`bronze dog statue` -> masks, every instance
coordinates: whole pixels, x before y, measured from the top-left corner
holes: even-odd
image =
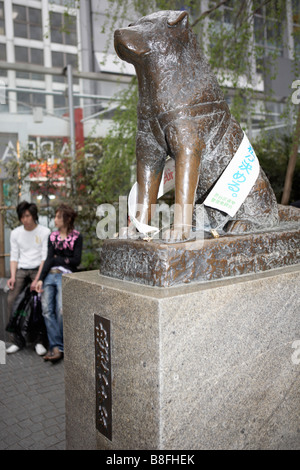
[[[152,204],[156,204],[158,191],[167,154],[175,160],[176,175],[175,192],[175,205],[182,209],[174,211],[174,228],[169,236],[171,240],[185,239],[189,237],[192,224],[192,214],[189,208],[202,203],[235,154],[243,138],[243,132],[240,126],[232,116],[216,78],[197,44],[196,37],[189,25],[187,11],[160,11],[144,17],[125,28],[115,31],[115,48],[119,57],[135,66],[139,85],[138,128],[136,148],[138,193],[138,204],[142,207],[137,216],[142,223],[149,224]],[[227,232],[241,233],[245,231],[268,229],[278,223],[278,209],[274,193],[264,172],[260,169],[259,176],[247,197],[235,216],[230,218],[222,211],[207,207],[206,211],[212,228],[220,227]]]

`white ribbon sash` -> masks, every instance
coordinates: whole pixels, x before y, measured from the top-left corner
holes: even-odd
[[[260,168],[259,162],[253,149],[245,133],[243,139],[236,153],[215,185],[205,200],[204,205],[218,209],[228,214],[232,217],[235,215],[245,200],[255,183],[259,174]]]

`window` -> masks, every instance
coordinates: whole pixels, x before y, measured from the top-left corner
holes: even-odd
[[[220,67],[226,68],[228,65],[228,60],[224,54],[222,58],[218,57],[218,51],[223,44],[224,37],[230,33],[234,34],[234,6],[232,1],[228,1],[227,3],[218,8],[209,15],[209,36],[211,56],[213,61],[217,60]],[[210,1],[208,4],[209,9],[211,8],[215,8],[219,2],[214,1]]]
[[[25,114],[31,114],[32,112],[32,108],[35,107],[41,107],[45,108],[46,104],[45,95],[41,93],[19,92],[17,94],[17,102],[18,112]]]
[[[63,14],[55,12],[50,12],[51,36],[51,42],[67,45],[77,45],[76,19],[76,16],[68,14],[67,12]]]
[[[56,114],[61,115],[65,114],[68,110],[66,101],[66,97],[63,95],[54,95],[53,99],[55,111]]]
[[[15,36],[18,37],[37,40],[43,40],[42,19],[41,10],[18,5],[14,5],[13,8],[14,32]]]
[[[231,29],[233,28],[234,16],[234,2],[228,0],[222,7],[218,8],[212,13],[211,18],[215,21],[222,22],[226,28]],[[216,7],[218,2],[214,1],[210,1],[209,4],[209,8],[214,8]]]
[[[4,9],[4,2],[2,1],[0,1],[0,35],[5,35],[5,26]]]
[[[63,68],[70,64],[76,69],[78,68],[78,62],[77,55],[73,54],[70,54],[62,52],[58,52],[52,51],[52,66],[54,67]],[[58,82],[63,82],[65,81],[65,77],[53,76],[53,81]],[[74,78],[73,83],[78,85],[79,81],[79,80]]]
[[[0,44],[0,60],[2,61],[6,61],[6,45],[4,44]]]
[[[262,7],[260,1],[253,1],[255,14],[254,17],[254,31],[255,43],[257,47],[257,56],[256,63],[258,72],[262,72],[264,65],[264,57],[272,57],[274,58],[283,55],[282,22],[283,21],[278,19],[284,14],[282,2],[276,1],[270,3]]]
[[[19,63],[31,64],[40,65],[44,66],[44,54],[42,49],[30,48],[19,46],[15,46],[15,61]],[[25,72],[17,72],[17,78],[31,79],[36,80],[44,80],[44,75]]]
[[[0,61],[7,61],[6,54],[6,45],[4,44],[0,44]],[[7,72],[4,70],[0,69],[0,77],[7,76]]]
[[[62,95],[54,95],[53,99],[54,105],[54,111],[55,115],[60,116],[62,116],[69,112],[68,103],[68,99],[66,96]],[[73,99],[73,103],[75,108],[80,106],[80,100],[79,98],[74,96]]]
[[[50,3],[59,5],[64,6],[71,8],[75,8],[79,6],[79,1],[81,0],[50,0]]]
[[[294,48],[295,55],[299,56],[300,54],[300,5],[299,0],[292,0],[292,7],[293,27]]]

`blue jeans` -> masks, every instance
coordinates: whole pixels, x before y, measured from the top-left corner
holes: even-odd
[[[44,282],[43,289],[42,302],[43,314],[47,331],[49,343],[49,349],[52,350],[55,346],[62,352],[64,351],[63,342],[63,326],[62,303],[62,273],[49,273]]]

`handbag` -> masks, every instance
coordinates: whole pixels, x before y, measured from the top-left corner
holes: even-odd
[[[29,341],[34,341],[38,337],[46,339],[47,335],[46,332],[46,328],[43,315],[42,316],[42,311],[41,294],[35,291],[31,291],[31,295],[30,304],[31,308],[27,331]],[[43,343],[46,341],[42,341]]]
[[[38,338],[38,342],[47,343],[47,337],[46,328],[42,312],[41,295],[35,291],[30,291],[30,286],[28,286],[20,293],[15,302],[13,307],[12,314],[6,327],[6,331],[10,332],[17,336],[20,341],[20,345],[25,346],[27,340],[32,343]]]
[[[5,330],[16,335],[20,338],[21,342],[25,345],[31,311],[31,296],[30,287],[27,287],[22,291],[16,299],[13,308],[9,321]]]

